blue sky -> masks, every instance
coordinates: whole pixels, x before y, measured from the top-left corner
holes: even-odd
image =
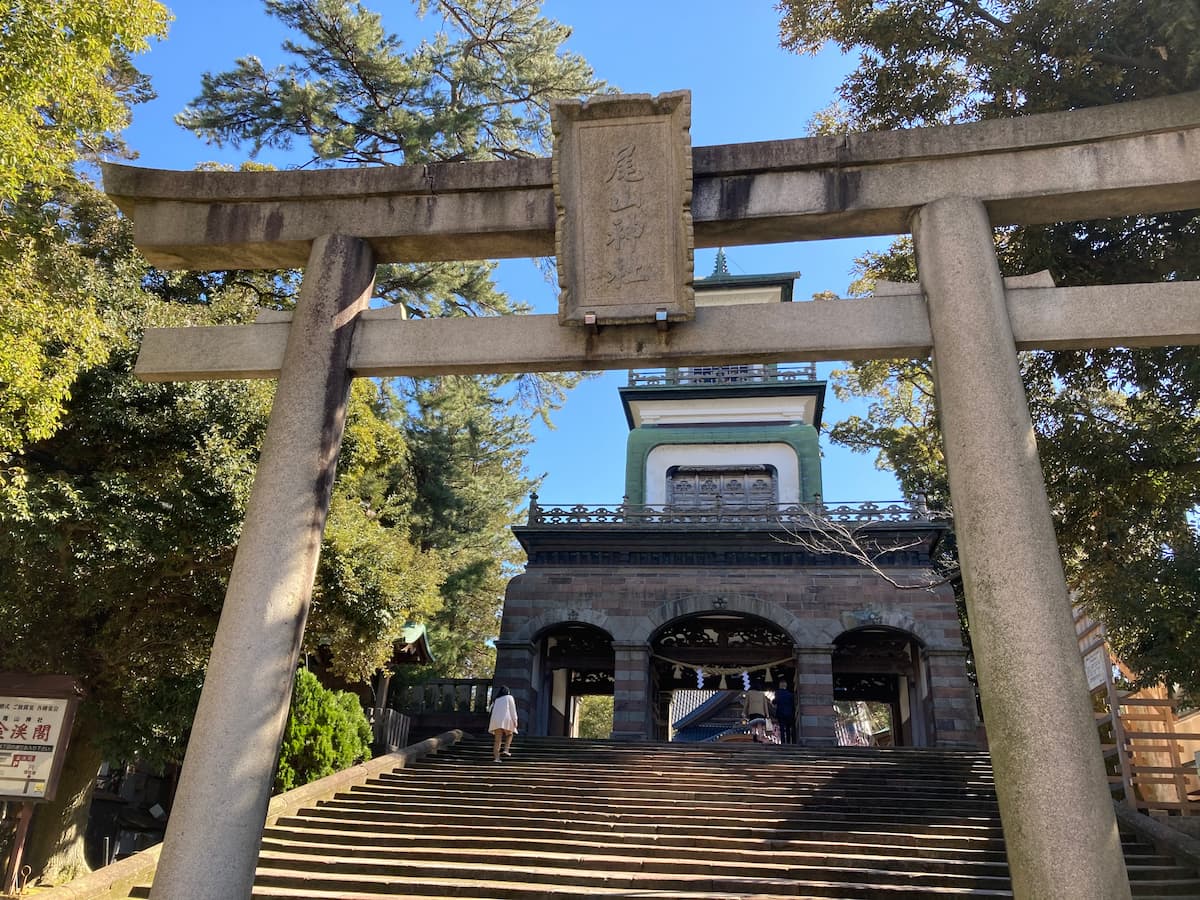
[[[835,87],[854,62],[830,50],[813,59],[784,52],[778,45],[778,17],[773,0],[641,0],[545,0],[544,14],[574,28],[567,48],[584,56],[602,79],[626,92],[653,93],[683,89],[692,91],[692,142],[694,146],[801,137],[811,116],[833,99]],[[268,65],[282,59],[281,43],[287,32],[253,0],[183,0],[168,4],[175,17],[168,37],[137,62],[151,76],[159,99],[137,108],[126,139],[140,155],[136,165],[187,170],[204,161],[242,162],[247,152],[211,147],[173,123],[173,117],[196,96],[204,71],[224,71],[240,56],[257,55]],[[535,424],[536,441],[526,461],[531,475],[546,476],[539,495],[547,503],[617,503],[623,494],[626,426],[616,391],[625,373],[608,373],[582,384],[554,416],[554,431]],[[732,274],[801,271],[796,298],[828,290],[845,296],[854,255],[887,245],[885,240],[869,239],[730,248],[726,253]],[[824,495],[829,500],[896,499],[900,494],[891,475],[874,469],[873,458],[832,447],[825,440]],[[503,261],[499,283],[512,295],[547,313],[557,310],[556,291],[529,260]],[[405,0],[367,3],[385,14],[388,27],[412,44],[434,24],[431,18],[418,27]],[[829,392],[824,420],[831,423],[859,409],[838,403]],[[715,250],[699,250],[694,257],[697,277],[711,274]],[[267,153],[258,159],[284,167],[288,159]],[[822,364],[818,369],[823,378],[833,366]]]

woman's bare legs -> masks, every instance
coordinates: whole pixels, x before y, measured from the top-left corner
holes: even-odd
[[[505,733],[502,729],[497,729],[494,733],[494,739],[493,754],[495,762],[499,762],[502,745],[502,741],[504,737]],[[509,740],[511,743],[511,736],[509,736]]]

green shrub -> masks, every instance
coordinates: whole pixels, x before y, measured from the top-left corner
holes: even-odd
[[[283,740],[275,781],[275,791],[280,792],[306,784],[342,770],[370,757],[372,737],[371,728],[357,697],[348,692],[328,690],[321,685],[315,675],[306,669],[300,669],[297,673],[290,712]]]

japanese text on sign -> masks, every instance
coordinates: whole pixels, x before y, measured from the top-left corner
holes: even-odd
[[[44,798],[53,763],[56,748],[61,742],[65,715],[69,700],[57,699],[0,696],[0,796],[21,798],[29,800]]]

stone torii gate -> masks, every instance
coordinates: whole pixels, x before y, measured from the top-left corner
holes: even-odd
[[[515,317],[406,321],[389,310],[368,310],[376,262],[547,256],[557,249],[555,177],[550,160],[279,173],[196,173],[105,166],[105,189],[134,221],[136,245],[158,267],[202,269],[306,267],[294,315],[247,326],[151,330],[145,337],[136,372],[148,380],[278,377],[277,393],[152,895],[156,900],[226,900],[249,895],[317,560],[351,378],[933,356],[973,640],[1015,893],[1025,898],[1125,898],[1130,893],[1017,358],[1018,349],[1200,344],[1200,283],[1063,288],[1005,286],[996,264],[993,227],[1200,208],[1200,93],[1089,110],[932,129],[697,148],[663,164],[684,184],[697,247],[912,232],[917,250],[921,285],[873,299],[700,309],[693,316],[655,297],[648,315],[611,327],[603,314]]]

